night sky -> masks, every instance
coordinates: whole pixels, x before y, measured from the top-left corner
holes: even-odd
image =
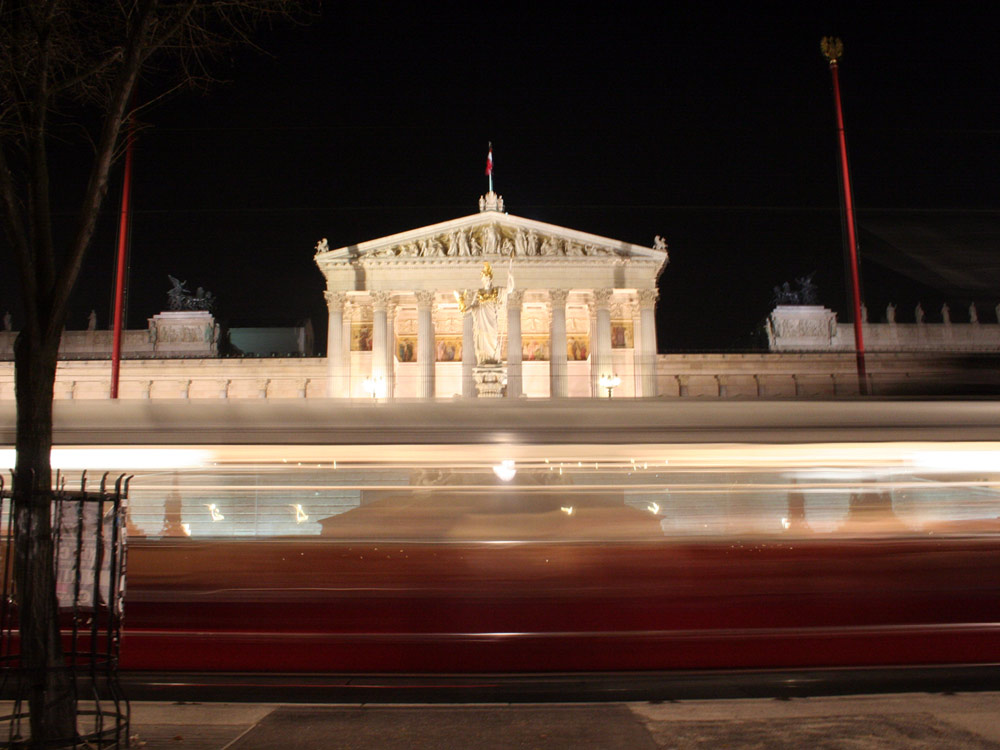
[[[900,322],[909,322],[919,299],[933,322],[947,299],[956,322],[966,321],[969,301],[977,300],[982,323],[993,323],[1000,296],[1000,94],[994,19],[951,3],[927,12],[914,3],[853,12],[840,6],[821,10],[765,3],[738,10],[726,4],[659,4],[659,10],[639,11],[624,2],[592,10],[583,5],[438,3],[418,4],[329,3],[315,23],[259,34],[268,56],[238,52],[217,67],[221,82],[204,94],[180,93],[147,112],[136,152],[128,325],[137,329],[166,305],[167,273],[213,292],[219,300],[218,318],[232,325],[290,325],[311,318],[321,347],[325,341],[324,282],[311,257],[321,236],[337,247],[473,213],[488,184],[483,173],[488,140],[494,142],[494,184],[513,214],[644,245],[661,233],[669,243],[670,262],[660,280],[659,351],[746,350],[760,344],[753,334],[769,311],[773,286],[814,272],[822,303],[846,317],[835,125],[829,71],[818,47],[822,35],[842,36],[841,82],[860,234],[864,295],[873,321],[894,301]],[[84,329],[91,307],[108,326],[120,164],[67,327]],[[13,276],[9,265],[0,288],[18,322]]]

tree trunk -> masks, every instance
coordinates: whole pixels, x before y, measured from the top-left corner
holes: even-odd
[[[15,343],[15,382],[17,409],[16,463],[13,480],[13,505],[15,537],[14,573],[19,620],[21,665],[27,675],[30,712],[31,747],[40,747],[53,740],[74,738],[76,731],[76,705],[61,643],[55,581],[53,540],[51,524],[52,484],[50,454],[52,439],[52,404],[59,340],[45,341],[44,335],[34,336],[22,330]]]

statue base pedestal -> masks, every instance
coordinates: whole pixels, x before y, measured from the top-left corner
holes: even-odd
[[[473,367],[473,375],[478,398],[503,398],[506,382],[506,376],[504,364],[495,365],[481,365]]]
[[[148,319],[149,339],[153,344],[153,357],[183,357],[204,358],[218,356],[218,347],[219,327],[210,311],[169,311],[159,313]]]

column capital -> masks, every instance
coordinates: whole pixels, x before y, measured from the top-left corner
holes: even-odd
[[[432,309],[436,294],[434,291],[428,290],[420,290],[415,292],[418,308],[427,310]]]
[[[386,311],[388,307],[392,294],[386,291],[372,291],[370,294],[372,300],[373,308],[378,311]]]
[[[347,293],[340,291],[328,291],[323,292],[329,309],[333,310],[338,309],[342,310],[344,304],[347,300]]]
[[[637,289],[637,295],[640,309],[649,309],[654,308],[659,296],[659,293],[657,289]]]
[[[507,301],[508,309],[513,308],[519,308],[522,306],[524,298],[524,290],[520,289],[516,289],[507,294]]]
[[[565,308],[568,299],[569,289],[551,289],[548,291],[550,303],[553,308]]]
[[[370,309],[370,305],[360,300],[364,298],[354,297],[349,297],[344,305],[345,316],[352,319],[365,317],[365,311]]]
[[[594,289],[592,292],[592,303],[596,309],[608,309],[614,290],[607,288],[602,289]]]

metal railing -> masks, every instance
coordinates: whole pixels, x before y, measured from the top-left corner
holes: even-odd
[[[52,684],[39,670],[53,670],[62,673],[55,682],[69,687],[76,713],[75,730],[72,736],[46,739],[45,746],[81,748],[113,748],[129,746],[130,706],[120,687],[118,668],[127,554],[126,537],[126,504],[130,477],[121,474],[109,489],[107,473],[102,477],[98,491],[88,491],[86,473],[82,475],[78,490],[66,490],[65,480],[57,474],[55,489],[51,491],[51,526],[56,607],[61,637],[62,658],[51,659],[50,666],[30,668],[21,661],[21,624],[15,570],[15,552],[19,534],[31,535],[30,514],[25,512],[20,523],[11,491],[6,489],[0,476],[0,517],[5,522],[0,548],[3,558],[3,588],[0,603],[0,697],[11,702],[9,713],[0,717],[0,724],[7,724],[7,736],[1,746],[15,748],[32,746],[30,736],[30,715],[27,698],[31,685],[43,680]]]

